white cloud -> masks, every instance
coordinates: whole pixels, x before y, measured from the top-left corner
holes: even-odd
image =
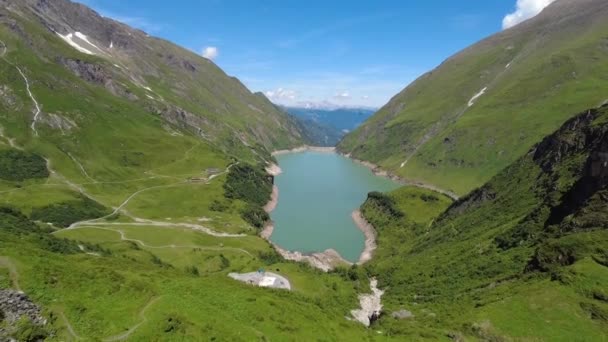
[[[343,100],[349,100],[351,97],[350,93],[347,91],[343,91],[345,92],[340,92],[334,95],[334,99],[342,101]]]
[[[368,100],[370,97],[367,95],[363,95],[361,98],[361,99],[366,100]]]
[[[219,49],[216,47],[212,46],[208,46],[203,49],[202,56],[208,59],[213,60],[218,57],[219,53]]]
[[[507,29],[512,27],[522,22],[535,16],[540,13],[543,9],[556,0],[517,0],[516,6],[516,10],[512,13],[508,14],[503,20],[503,29]]]
[[[277,88],[279,89],[266,91],[264,93],[271,101],[276,102],[283,103],[287,101],[292,101],[296,99],[297,95],[295,91],[282,88]]]

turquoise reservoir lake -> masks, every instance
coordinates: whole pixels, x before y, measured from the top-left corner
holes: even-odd
[[[337,251],[343,258],[352,262],[357,262],[364,247],[364,236],[352,220],[351,213],[365,201],[370,191],[389,191],[398,188],[399,184],[388,179],[374,175],[368,168],[338,154],[307,151],[276,156],[283,173],[275,178],[275,183],[279,189],[279,202],[271,216],[276,225],[270,240],[285,249],[304,253],[321,252],[331,248]]]

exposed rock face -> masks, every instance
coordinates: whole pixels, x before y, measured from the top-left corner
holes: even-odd
[[[0,101],[10,108],[15,108],[18,103],[18,100],[11,88],[6,85],[0,85]]]
[[[132,101],[136,100],[139,98],[126,88],[113,80],[112,74],[100,65],[91,63],[77,59],[60,58],[59,63],[63,65],[78,77],[87,82],[105,87],[109,92],[116,96],[126,98]]]
[[[59,61],[76,75],[85,81],[102,85],[106,83],[110,79],[110,75],[99,65],[94,64],[80,60],[76,59],[67,59],[63,58]]]
[[[553,193],[558,190],[557,184],[547,184],[542,195],[548,201],[542,205],[551,206],[551,214],[544,225],[551,225],[560,224],[566,216],[573,214],[597,194],[601,203],[601,193],[608,185],[608,125],[604,124],[597,125],[593,123],[600,113],[608,108],[608,104],[599,108],[588,110],[569,120],[555,133],[547,137],[529,152],[533,161],[542,169],[543,173],[550,176],[561,171],[557,168],[562,168],[565,161],[578,155],[588,156],[586,162],[572,164],[569,170],[578,180],[566,192],[563,196],[559,194],[557,201]],[[486,184],[452,205],[440,219],[459,214],[488,202],[496,199],[496,193],[490,186]]]
[[[48,113],[41,113],[40,122],[44,123],[53,129],[58,130],[65,134],[69,132],[78,127],[75,122],[63,116],[58,114]]]
[[[553,166],[562,161],[563,157],[586,150],[589,144],[588,137],[589,132],[585,129],[581,129],[590,124],[595,117],[597,110],[590,110],[568,121],[555,133],[545,138],[535,149],[533,159],[545,172],[549,172],[553,171]]]
[[[176,106],[170,105],[163,108],[158,107],[150,109],[154,112],[162,117],[167,121],[172,124],[183,129],[190,131],[200,136],[209,138],[203,128],[208,128],[210,124],[208,120],[203,117],[196,115]]]
[[[368,327],[380,318],[383,306],[380,300],[385,292],[377,287],[378,281],[373,277],[370,281],[370,288],[373,293],[367,294],[359,294],[360,309],[351,310],[351,314],[355,320]]]
[[[549,161],[544,166],[552,170],[552,162],[574,153],[587,151],[588,157],[578,180],[561,199],[560,204],[552,208],[550,217],[546,220],[546,225],[560,224],[568,216],[576,213],[585,206],[593,205],[593,211],[597,212],[595,218],[586,223],[571,221],[561,227],[568,230],[602,226],[608,228],[608,223],[601,218],[607,218],[608,203],[606,195],[608,191],[608,124],[596,125],[590,124],[597,114],[597,110],[593,110],[573,119],[555,135],[548,138],[549,144],[553,147],[548,153]],[[537,151],[544,147],[543,142]],[[563,130],[573,127],[571,131]]]
[[[40,308],[29,299],[24,293],[8,289],[0,290],[0,322],[5,321],[8,327],[4,328],[0,325],[0,340],[4,340],[3,338],[10,334],[10,327],[18,321],[24,316],[30,319],[30,321],[36,325],[45,325],[47,321],[42,315]]]
[[[489,201],[496,199],[496,193],[488,184],[482,187],[473,191],[468,195],[452,204],[448,209],[438,220],[439,221],[444,218],[450,216],[456,216],[461,214],[468,210],[478,207],[482,204]]]

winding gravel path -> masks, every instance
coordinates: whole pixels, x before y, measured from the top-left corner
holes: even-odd
[[[125,332],[121,334],[106,338],[101,341],[107,342],[111,342],[125,340],[129,338],[137,329],[147,321],[147,317],[145,316],[145,312],[155,303],[163,297],[155,297],[150,300],[140,311],[138,316],[140,317],[141,321],[129,329]]]
[[[92,182],[92,184],[97,184],[98,182],[89,175],[84,167],[71,153],[67,152],[67,154],[74,162],[80,169],[84,176]]]
[[[67,318],[62,310],[58,312],[63,321],[69,334],[71,335],[73,339],[77,340],[81,340],[82,339],[75,331],[69,320]]]
[[[9,272],[9,276],[14,288],[18,291],[22,291],[20,286],[19,283],[19,274],[15,265],[8,257],[2,257],[4,256],[0,257],[0,267],[5,268],[7,268]]]
[[[246,250],[241,248],[231,247],[213,247],[197,245],[177,245],[173,244],[167,245],[155,246],[146,244],[144,241],[136,239],[128,238],[125,232],[119,229],[115,229],[98,226],[81,226],[70,230],[83,229],[96,229],[117,232],[115,233],[119,233],[122,241],[129,241],[134,242],[143,247],[154,249],[168,249],[166,248],[175,249],[186,248],[206,250],[213,251],[235,251],[243,253],[251,257],[254,257],[250,252]]]

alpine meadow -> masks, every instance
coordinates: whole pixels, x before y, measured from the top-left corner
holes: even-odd
[[[438,0],[415,4],[389,0],[380,2],[179,1],[59,0],[0,0],[0,341],[608,341],[608,0],[514,0],[499,4],[475,0],[467,3]]]

